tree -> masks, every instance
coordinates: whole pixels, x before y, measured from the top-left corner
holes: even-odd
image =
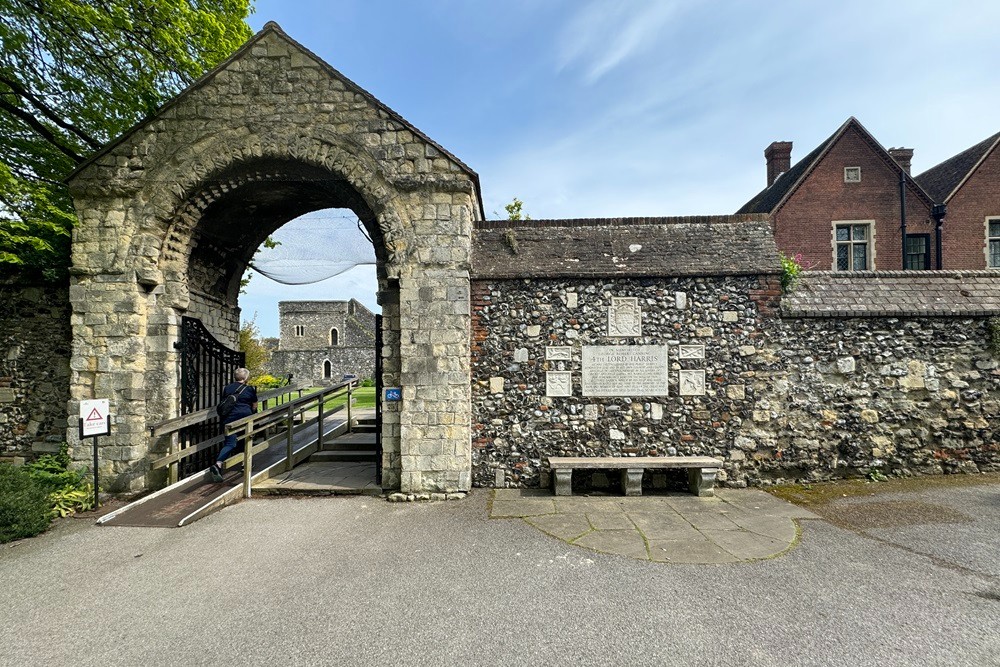
[[[62,180],[91,154],[136,123],[235,50],[252,35],[244,19],[252,10],[252,0],[0,0],[0,266],[12,265],[51,276],[64,275],[68,265],[69,233],[76,216]]]
[[[509,220],[531,220],[530,216],[522,212],[523,202],[516,197],[514,197],[511,202],[504,207],[507,212]]]
[[[270,351],[261,343],[260,331],[256,321],[256,312],[251,319],[243,322],[239,332],[239,350],[246,354],[245,366],[250,372],[251,380],[264,373],[264,368],[270,359]]]

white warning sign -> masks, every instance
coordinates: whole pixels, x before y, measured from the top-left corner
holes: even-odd
[[[81,437],[90,437],[102,435],[108,435],[110,432],[109,421],[109,399],[94,399],[92,400],[84,400],[80,402]]]

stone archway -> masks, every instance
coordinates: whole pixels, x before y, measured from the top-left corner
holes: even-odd
[[[178,414],[177,342],[181,315],[197,316],[220,338],[234,340],[239,326],[238,282],[251,256],[267,235],[296,216],[325,207],[351,208],[364,223],[375,245],[383,319],[384,384],[403,387],[403,401],[383,411],[384,486],[408,492],[468,490],[471,484],[469,335],[469,269],[472,222],[483,217],[477,176],[460,161],[288,37],[271,23],[231,58],[76,171],[69,180],[80,222],[74,233],[71,296],[74,339],[71,386],[71,413],[80,399],[109,397],[116,420],[112,436],[102,441],[101,468],[118,489],[148,486],[149,425]],[[67,432],[72,448],[83,458],[74,428]]]

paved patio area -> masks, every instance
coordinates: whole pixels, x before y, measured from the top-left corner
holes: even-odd
[[[490,506],[490,519],[520,519],[548,535],[575,546],[599,552],[660,563],[716,564],[767,559],[781,554],[797,544],[799,530],[795,520],[821,518],[811,512],[758,490],[719,489],[714,497],[699,497],[685,494],[632,497],[607,496],[554,496],[549,490],[497,489]]]

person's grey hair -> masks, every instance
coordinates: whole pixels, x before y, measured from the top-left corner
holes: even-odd
[[[235,371],[234,376],[236,381],[241,382],[245,382],[249,379],[250,375],[250,371],[246,368],[240,368]]]

